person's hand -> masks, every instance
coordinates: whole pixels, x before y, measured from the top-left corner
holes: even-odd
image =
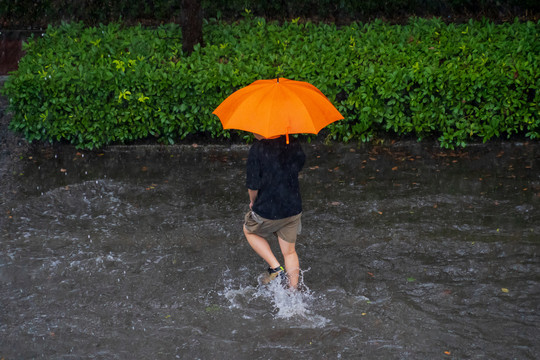
[[[249,206],[252,211],[253,203],[254,202],[250,202]]]

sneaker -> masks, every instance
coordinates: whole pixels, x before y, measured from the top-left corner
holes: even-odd
[[[286,274],[284,268],[281,266],[278,267],[273,269],[272,268],[268,268],[267,272],[261,275],[259,281],[260,279],[260,284],[265,285],[269,283],[275,279],[278,278],[280,279],[281,283],[286,283],[287,279],[286,278]]]

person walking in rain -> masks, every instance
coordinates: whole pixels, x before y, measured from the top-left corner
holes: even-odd
[[[244,232],[250,245],[269,265],[268,280],[281,276],[286,269],[290,288],[297,288],[300,274],[298,255],[295,248],[296,238],[301,228],[302,203],[298,183],[298,174],[305,162],[305,155],[299,143],[293,139],[289,145],[289,135],[305,133],[316,134],[327,125],[344,118],[341,114],[318,88],[307,82],[278,77],[273,79],[265,79],[257,80],[229,95],[213,112],[220,120],[224,129],[235,129],[253,132],[258,140],[251,147],[247,163],[247,184],[251,210],[245,215]],[[277,236],[284,260],[285,270],[273,253],[267,239],[272,233]],[[281,135],[275,139],[271,137],[275,135]]]
[[[278,277],[288,280],[288,284],[291,289],[296,289],[299,281],[299,260],[295,247],[297,236],[301,230],[302,203],[299,186],[298,175],[305,162],[305,154],[299,142],[292,138],[289,144],[284,136],[266,138],[254,133],[257,140],[250,148],[246,168],[246,185],[248,189],[250,204],[250,210],[245,216],[244,233],[248,242],[255,252],[269,265],[268,272],[262,282],[266,283]],[[284,261],[285,269],[281,264],[272,251],[268,239],[273,235],[277,237]]]

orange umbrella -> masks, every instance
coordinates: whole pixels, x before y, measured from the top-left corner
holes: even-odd
[[[319,89],[309,83],[281,78],[267,80],[258,80],[234,93],[228,97],[212,112],[219,117],[224,129],[236,129],[252,132],[268,138],[280,135],[287,135],[287,142],[289,134],[304,133],[310,133],[317,134],[322,128],[335,121],[344,118]]]

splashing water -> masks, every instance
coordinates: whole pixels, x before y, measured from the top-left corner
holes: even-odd
[[[271,312],[274,319],[288,319],[300,321],[300,327],[308,327],[317,328],[325,326],[330,321],[322,316],[315,314],[312,309],[316,307],[317,298],[304,281],[303,273],[309,270],[301,271],[298,288],[302,290],[292,290],[284,286],[278,281],[272,281],[266,285],[250,286],[241,285],[236,289],[229,277],[225,279],[225,288],[221,294],[230,302],[230,307],[244,310],[248,313],[255,310],[253,302],[266,304],[267,312]],[[252,317],[246,314],[245,317]],[[228,270],[226,273],[231,274]]]

